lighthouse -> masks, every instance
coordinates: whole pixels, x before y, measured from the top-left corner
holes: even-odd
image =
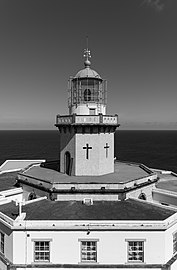
[[[158,179],[157,173],[142,164],[138,164],[114,159],[114,133],[119,126],[118,115],[108,115],[106,111],[107,107],[107,84],[97,72],[91,68],[90,55],[88,47],[84,52],[84,67],[69,79],[68,88],[68,115],[57,115],[55,125],[59,131],[59,160],[42,162],[41,164],[35,164],[25,169],[22,173],[18,173],[18,178],[17,183],[23,186],[24,198],[29,199],[40,196],[46,196],[53,201],[82,201],[91,204],[95,201],[123,201],[131,197],[151,201],[153,200],[152,192]]]
[[[60,159],[60,172],[70,175],[81,176],[96,176],[108,174],[114,172],[114,132],[119,125],[118,122],[118,115],[106,115],[107,98],[106,100],[107,92],[107,81],[102,79],[100,75],[95,70],[91,69],[90,57],[91,57],[88,47],[84,52],[84,68],[77,72],[77,74],[69,79],[68,86],[68,93],[69,91],[68,101],[69,115],[57,115],[55,125],[58,129],[60,133],[60,147],[59,151]]]

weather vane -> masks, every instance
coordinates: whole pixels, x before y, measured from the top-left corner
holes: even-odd
[[[87,49],[84,49],[84,56],[86,59],[86,61],[90,60],[88,59],[91,58],[90,50],[88,48],[88,36],[86,37],[87,41]]]

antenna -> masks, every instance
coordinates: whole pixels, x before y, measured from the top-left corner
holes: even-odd
[[[86,36],[86,42],[87,48],[85,49],[84,50],[84,57],[86,58],[84,64],[85,62],[85,66],[88,67],[89,67],[91,63],[90,64],[89,58],[91,58],[90,50],[88,49],[88,36]]]
[[[90,52],[88,48],[88,36],[86,36],[86,44],[87,42],[86,46],[87,44],[87,49],[84,50],[84,57],[86,58],[84,63],[85,65],[85,67],[90,67],[91,63],[90,64],[89,58],[91,58],[91,56]]]
[[[88,48],[88,36],[86,36],[86,40],[87,50]]]

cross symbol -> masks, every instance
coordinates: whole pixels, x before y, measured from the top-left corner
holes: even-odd
[[[108,156],[108,148],[110,147],[107,142],[105,147],[104,145],[104,149],[106,149],[106,159]]]
[[[86,149],[86,159],[89,159],[89,150],[93,148],[88,146],[90,145],[87,143],[85,147],[82,148],[85,149]]]

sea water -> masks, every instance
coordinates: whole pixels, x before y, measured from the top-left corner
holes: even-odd
[[[177,131],[128,131],[118,130],[115,134],[115,156],[121,161],[128,161],[142,163],[152,168],[171,170],[177,173]],[[59,133],[57,130],[47,131],[24,131],[0,131],[0,165],[7,159],[36,159],[57,160],[59,157]]]

